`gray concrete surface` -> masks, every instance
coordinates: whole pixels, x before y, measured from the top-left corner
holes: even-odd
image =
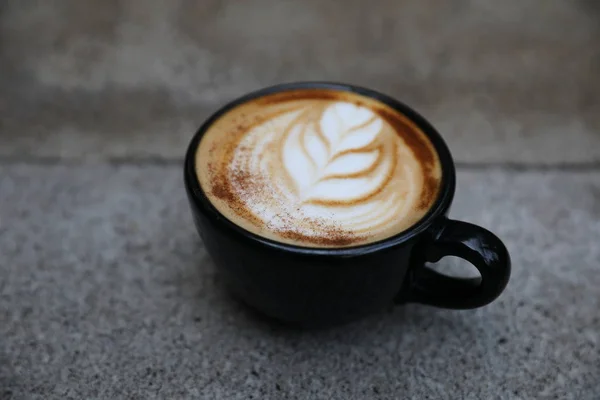
[[[600,7],[595,0],[461,0],[281,1],[87,0],[7,0],[0,2],[0,400],[29,399],[475,399],[600,399],[600,35]],[[215,107],[239,95],[268,84],[304,79],[330,79],[370,86],[401,98],[428,116],[446,137],[460,165],[458,192],[452,215],[489,227],[505,240],[513,256],[513,276],[504,296],[487,307],[470,311],[449,311],[414,305],[393,309],[339,329],[316,332],[291,331],[262,322],[227,296],[193,228],[182,186],[179,161],[195,128]],[[462,263],[445,258],[438,267],[452,273],[470,273]]]
[[[149,399],[153,398],[186,399],[561,399],[596,400],[600,394],[600,246],[600,175],[596,172],[522,172],[494,170],[461,171],[453,216],[487,226],[503,237],[513,256],[514,274],[505,294],[486,308],[469,311],[447,311],[416,305],[396,308],[350,325],[326,331],[308,332],[291,331],[260,321],[231,299],[222,288],[191,222],[178,166],[36,165],[16,164],[2,167],[0,178],[0,273],[0,399]],[[456,273],[461,264],[445,261],[442,266]]]
[[[253,1],[121,0],[56,1],[4,0],[0,8],[0,157],[31,156],[78,158],[179,158],[197,125],[221,104],[258,87],[286,81],[314,79],[344,81],[383,90],[413,105],[440,128],[460,162],[495,163],[600,163],[600,8],[596,0],[458,0],[444,3],[436,0]]]

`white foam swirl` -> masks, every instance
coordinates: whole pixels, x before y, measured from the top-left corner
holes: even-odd
[[[293,125],[284,141],[282,157],[285,169],[293,181],[297,194],[304,202],[327,203],[350,203],[367,196],[378,189],[389,175],[393,165],[389,157],[382,157],[382,149],[373,146],[382,128],[383,122],[370,110],[346,103],[336,103],[326,108],[317,124],[306,121]],[[376,170],[374,174],[364,174],[372,168]]]
[[[417,201],[418,192],[412,175],[417,172],[404,165],[398,165],[398,155],[412,156],[398,135],[394,133],[382,118],[369,109],[344,102],[332,102],[324,106],[307,105],[278,115],[250,129],[238,144],[229,168],[232,175],[243,170],[269,184],[260,196],[250,195],[244,185],[235,185],[235,179],[231,179],[240,199],[249,199],[245,206],[272,230],[284,230],[292,227],[302,235],[320,237],[328,226],[358,235],[372,234],[385,229],[408,212],[411,205]]]

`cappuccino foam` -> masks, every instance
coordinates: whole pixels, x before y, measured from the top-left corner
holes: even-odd
[[[227,111],[208,127],[201,140],[196,155],[196,171],[201,187],[213,205],[228,219],[253,233],[276,241],[314,248],[353,246],[378,241],[406,230],[424,216],[437,197],[441,176],[441,168],[437,154],[425,134],[408,118],[377,100],[348,92],[319,89],[303,89],[272,94],[248,101]]]

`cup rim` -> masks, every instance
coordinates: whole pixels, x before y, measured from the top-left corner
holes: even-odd
[[[204,213],[212,222],[221,226],[240,238],[271,249],[304,255],[324,255],[338,257],[355,256],[380,251],[400,245],[414,238],[429,228],[439,217],[443,217],[451,205],[455,191],[455,165],[448,146],[437,130],[419,113],[401,101],[375,90],[351,84],[327,81],[298,81],[277,84],[253,91],[237,98],[220,107],[201,124],[189,143],[184,162],[184,181],[188,195],[198,211]],[[242,104],[257,98],[275,93],[300,89],[327,89],[354,93],[377,100],[406,116],[421,129],[431,142],[440,160],[442,172],[440,190],[436,200],[426,214],[409,228],[394,235],[378,241],[353,246],[334,248],[320,248],[289,244],[264,237],[249,231],[231,221],[212,204],[202,188],[196,174],[195,161],[197,149],[205,132],[217,119],[228,111]]]

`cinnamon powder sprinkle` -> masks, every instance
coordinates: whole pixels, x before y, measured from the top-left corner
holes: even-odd
[[[310,243],[321,247],[330,246],[346,246],[363,240],[366,238],[358,236],[352,232],[331,225],[331,221],[308,219],[297,221],[297,217],[294,219],[280,215],[280,219],[284,224],[284,228],[272,229],[281,237],[293,241],[301,243]],[[300,232],[294,227],[299,224],[305,226],[309,226],[313,232],[318,232],[318,236],[308,235]]]
[[[248,208],[246,204],[262,200],[267,196],[272,195],[272,189],[268,182],[263,178],[243,170],[230,171],[229,177],[221,175],[216,177],[212,190],[213,195],[227,202],[235,211],[238,216],[251,222],[258,227],[262,227],[274,233],[278,237],[299,243],[309,243],[313,245],[322,247],[329,246],[347,246],[365,239],[364,235],[360,236],[336,226],[331,225],[332,221],[320,220],[306,218],[298,220],[299,214],[278,214],[278,227],[256,217]],[[315,235],[306,234],[299,231],[298,226],[308,226]],[[243,193],[243,199],[238,195],[237,190],[233,190],[233,185],[240,189],[240,193]],[[300,209],[295,210],[300,213]]]

